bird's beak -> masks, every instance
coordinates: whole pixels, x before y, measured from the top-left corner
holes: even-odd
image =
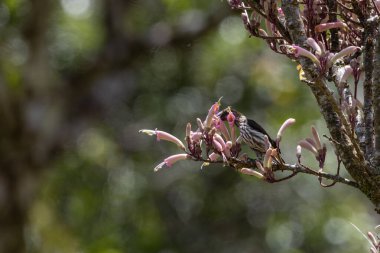
[[[217,115],[222,121],[226,121],[227,119],[227,115],[231,112],[231,108],[229,107],[226,108],[218,113]]]

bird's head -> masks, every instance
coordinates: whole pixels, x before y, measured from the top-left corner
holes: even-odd
[[[239,112],[235,110],[230,107],[228,107],[218,113],[217,116],[223,121],[234,122],[234,124],[238,125],[239,122],[242,116],[243,115]]]

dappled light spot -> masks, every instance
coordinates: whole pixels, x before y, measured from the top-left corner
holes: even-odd
[[[272,248],[273,252],[288,252],[290,249],[299,247],[303,242],[303,234],[304,234],[302,226],[300,224],[293,222],[287,222],[282,224],[271,226],[269,228],[266,235],[266,240],[269,247]]]
[[[61,4],[65,12],[66,13],[71,16],[73,17],[80,18],[87,17],[90,13],[92,2],[92,0],[60,0]]]
[[[170,40],[172,36],[172,30],[170,26],[165,22],[158,22],[151,27],[149,33],[149,39],[151,44],[157,46],[163,46],[167,44]]]
[[[241,19],[237,17],[233,16],[235,17],[229,17],[225,18],[219,26],[219,33],[223,40],[228,43],[234,45],[241,44],[244,40],[248,38],[248,35],[241,24]]]
[[[324,231],[324,235],[327,241],[329,241],[331,244],[338,245],[346,243],[350,238],[350,234],[352,234],[356,233],[355,229],[350,224],[348,220],[345,220],[341,218],[336,217],[332,217],[325,223],[323,231]]]
[[[203,11],[193,9],[186,12],[181,16],[179,20],[179,24],[178,28],[181,33],[195,33],[202,29],[204,26],[206,21],[205,19],[205,15]]]
[[[223,97],[223,101],[228,104],[233,104],[237,102],[241,99],[244,89],[244,85],[240,79],[235,76],[231,75],[230,76],[226,76],[220,79],[216,84],[215,90],[216,96],[217,97]]]

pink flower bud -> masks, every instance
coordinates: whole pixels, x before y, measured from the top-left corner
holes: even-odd
[[[339,82],[338,80],[339,84],[338,84],[341,88],[343,84],[347,83],[347,80],[350,75],[352,75],[353,71],[352,67],[348,65],[347,64],[344,68],[340,68],[338,72],[338,73],[337,77],[338,76],[340,75]]]
[[[296,150],[296,156],[298,160],[299,161],[300,161],[302,149],[303,148],[299,145],[297,145]]]
[[[264,175],[254,170],[247,168],[242,168],[240,171],[240,173],[247,175],[254,176],[260,179],[263,179],[264,177]]]
[[[294,45],[291,47],[295,56],[297,57],[301,56],[309,58],[312,61],[320,67],[322,67],[321,66],[320,62],[316,56],[309,51],[303,48],[296,45]]]
[[[320,56],[322,52],[321,48],[316,41],[312,38],[308,38],[306,41],[307,44],[314,49],[316,54]]]
[[[139,132],[147,134],[151,136],[154,135],[156,135],[158,141],[162,139],[176,144],[179,147],[184,150],[185,150],[185,147],[183,143],[176,137],[166,132],[157,130],[152,130],[142,129],[144,130],[139,130]]]
[[[197,119],[197,124],[200,130],[204,130],[204,126],[201,120],[202,119],[197,118],[196,121]]]
[[[316,145],[315,141],[311,138],[306,138],[304,139],[312,145],[312,146],[316,147]]]
[[[217,128],[226,140],[230,140],[230,136],[228,131],[223,121],[219,119],[218,119],[216,123],[216,130]]]
[[[236,117],[235,116],[232,112],[229,112],[228,116],[227,114],[227,120],[231,128],[232,126],[233,128],[235,121]]]
[[[191,140],[195,142],[199,142],[202,136],[202,133],[200,132],[191,132],[190,134]]]
[[[315,146],[317,150],[321,150],[322,148],[322,147],[319,135],[317,131],[313,125],[312,128],[311,126],[312,134],[314,138],[316,144]]]
[[[296,122],[295,119],[291,118],[290,118],[286,120],[282,125],[279,130],[277,134],[277,138],[278,142],[281,141],[281,140],[283,133],[285,130],[287,128]]]
[[[190,138],[191,130],[191,124],[189,123],[187,123],[186,130],[186,138]]]
[[[340,21],[335,22],[327,23],[316,25],[315,27],[315,31],[319,33],[320,33],[327,30],[337,28],[345,30],[349,29],[348,28],[348,26],[344,23]]]
[[[224,140],[223,139],[219,134],[215,133],[213,137],[213,139],[220,143],[221,147],[222,145],[222,150],[224,150],[226,146],[226,144]]]
[[[328,62],[328,67],[332,66],[332,64],[333,64],[339,59],[352,54],[359,50],[360,50],[360,48],[355,46],[350,46],[345,48],[330,58]]]
[[[216,149],[217,151],[222,152],[224,149],[222,145],[215,139],[213,139],[213,145]]]
[[[213,104],[210,108],[204,124],[207,127],[205,128],[210,128],[211,126],[212,120],[215,114],[218,112],[220,104],[221,103],[217,102]]]
[[[308,142],[304,140],[301,140],[299,143],[299,144],[301,147],[306,149],[313,153],[316,157],[318,157],[318,153],[315,147],[313,146]]]
[[[213,152],[209,155],[209,159],[212,161],[216,161],[220,156],[220,155],[214,152]]]
[[[231,156],[232,141],[231,143],[231,141],[227,141],[225,147],[225,149],[223,151],[224,155],[228,158],[232,157]]]
[[[265,169],[271,169],[272,165],[272,148],[269,148],[266,152],[265,157],[264,155],[263,165]]]

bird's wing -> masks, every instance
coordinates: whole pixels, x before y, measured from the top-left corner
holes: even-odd
[[[272,146],[272,147],[277,148],[276,142],[275,142],[265,130],[263,127],[253,120],[249,119],[247,119],[248,125],[254,129],[255,129],[260,132],[264,134],[265,135],[267,135],[270,142]]]

